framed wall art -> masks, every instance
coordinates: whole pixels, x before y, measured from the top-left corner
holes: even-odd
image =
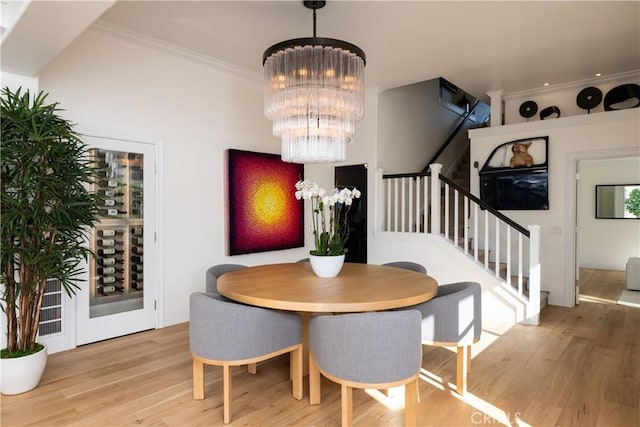
[[[295,198],[295,183],[304,177],[304,164],[282,162],[279,155],[229,149],[228,154],[228,196],[227,201],[229,254],[234,255],[294,248],[304,246],[304,204]]]

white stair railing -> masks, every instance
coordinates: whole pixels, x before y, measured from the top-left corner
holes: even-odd
[[[498,211],[492,208],[475,196],[440,174],[442,164],[431,164],[429,173],[380,175],[383,205],[382,231],[404,233],[428,233],[439,234],[465,254],[488,270],[493,272],[497,278],[527,303],[526,324],[539,325],[540,301],[540,226],[531,224],[526,229]]]

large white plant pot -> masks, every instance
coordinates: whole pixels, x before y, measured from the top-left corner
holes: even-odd
[[[0,370],[1,374],[0,385],[0,392],[5,395],[13,395],[23,393],[33,389],[38,385],[43,374],[47,360],[47,349],[46,345],[41,351],[24,357],[5,359],[0,359]]]
[[[334,277],[338,275],[342,268],[344,263],[345,254],[337,256],[320,256],[310,255],[310,260],[311,266],[315,274],[319,277]]]

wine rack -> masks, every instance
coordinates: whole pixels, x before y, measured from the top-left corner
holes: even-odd
[[[144,248],[143,185],[143,154],[100,149],[91,149],[93,163],[99,168],[99,178],[94,185],[94,190],[103,197],[99,215],[100,222],[95,227],[91,242],[95,256],[90,269],[90,317],[95,317],[142,308],[144,281],[144,271],[143,256]]]

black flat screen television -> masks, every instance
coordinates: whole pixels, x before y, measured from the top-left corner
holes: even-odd
[[[548,187],[548,136],[509,141],[495,148],[491,153],[480,171],[480,197],[487,204],[497,210],[549,210]]]

